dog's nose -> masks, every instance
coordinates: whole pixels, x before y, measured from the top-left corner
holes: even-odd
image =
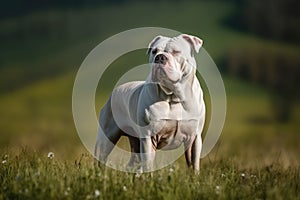
[[[167,61],[168,60],[166,56],[162,54],[160,54],[156,56],[155,59],[155,63],[161,64],[165,65]]]

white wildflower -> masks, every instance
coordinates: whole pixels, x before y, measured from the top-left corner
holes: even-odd
[[[94,193],[95,194],[95,198],[99,197],[100,196],[100,192],[97,188]]]
[[[53,152],[49,152],[48,154],[48,158],[53,159],[54,157],[54,153]]]
[[[244,177],[245,177],[245,173],[241,173],[241,176]]]
[[[169,173],[173,173],[174,171],[173,167],[172,169],[171,167],[169,170]]]
[[[220,189],[221,187],[217,185],[215,188],[216,189],[215,193],[216,191],[216,194],[220,194]]]
[[[3,160],[2,163],[3,164],[7,163],[7,160]]]
[[[68,188],[64,191],[64,195],[67,196],[68,196],[70,191],[71,191],[71,188],[70,187],[66,187]]]
[[[127,188],[124,184],[123,189],[123,191],[127,191]]]
[[[221,177],[225,177],[225,174],[223,173],[222,172]]]
[[[250,177],[252,178],[256,178],[256,175],[251,174]]]

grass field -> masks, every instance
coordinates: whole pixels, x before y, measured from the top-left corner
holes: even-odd
[[[299,50],[299,47],[261,39],[251,35],[234,31],[220,23],[234,8],[231,4],[205,1],[198,3],[194,2],[190,5],[179,2],[170,10],[168,2],[162,2],[159,7],[151,3],[121,4],[117,8],[113,5],[106,5],[102,7],[68,10],[56,10],[33,13],[24,17],[22,22],[18,19],[8,19],[0,21],[0,33],[10,35],[10,39],[2,39],[0,61],[0,111],[1,115],[0,126],[0,199],[212,199],[300,199],[300,172],[299,163],[300,149],[299,145],[300,137],[300,103],[295,104],[291,120],[285,123],[279,123],[273,119],[269,91],[252,83],[248,83],[228,75],[223,76],[227,94],[227,116],[223,132],[219,141],[211,153],[201,161],[201,171],[199,176],[186,170],[184,158],[181,158],[172,165],[164,169],[138,177],[134,175],[103,168],[94,168],[92,157],[81,143],[74,126],[72,115],[72,89],[77,69],[84,58],[92,48],[107,37],[127,29],[143,26],[162,26],[197,35],[204,39],[204,47],[218,63],[230,47],[241,44],[262,45],[274,49],[284,49]],[[96,99],[96,108],[98,112],[108,96],[109,91],[98,91]],[[37,24],[42,27],[43,33],[20,28],[20,24]],[[114,63],[112,68],[128,65],[133,62],[130,56]],[[115,74],[113,70],[107,72],[106,80],[116,80]],[[127,144],[125,138],[118,144],[125,148]],[[23,37],[17,37],[13,34],[26,31]],[[155,9],[161,14],[157,15],[148,12]],[[46,156],[52,151],[55,156],[51,159]],[[43,29],[48,23],[52,24],[47,30]],[[182,12],[174,14],[173,10],[178,10]],[[107,88],[114,86],[112,81]],[[217,8],[219,12],[213,12]]]
[[[235,162],[227,158],[222,160],[207,162],[201,165],[201,173],[197,175],[186,170],[182,165],[178,163],[151,174],[143,174],[140,176],[103,168],[94,168],[92,164],[93,160],[90,155],[84,154],[73,161],[63,161],[55,158],[48,158],[46,154],[39,154],[24,148],[15,156],[9,155],[4,158],[6,162],[0,165],[1,178],[0,199],[108,199],[299,199],[300,167],[295,167],[283,168],[279,162],[275,162],[271,165],[265,166],[261,168],[241,169]]]

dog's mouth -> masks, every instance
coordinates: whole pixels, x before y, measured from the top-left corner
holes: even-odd
[[[152,69],[153,69],[152,74],[152,81],[161,83],[162,84],[167,86],[169,84],[175,84],[180,81],[181,77],[180,73],[179,73],[176,71],[171,67],[167,65],[158,64],[154,63]]]
[[[153,82],[157,83],[164,92],[165,94],[169,95],[173,94],[174,84],[175,84],[180,81],[180,77],[176,78],[177,79],[172,79],[173,77],[168,76],[167,72],[163,69],[165,69],[165,66],[153,66],[152,79]]]

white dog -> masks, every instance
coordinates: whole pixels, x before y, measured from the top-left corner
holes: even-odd
[[[183,143],[186,150],[185,155],[188,166],[192,166],[195,171],[199,171],[199,166],[202,143],[201,134],[203,129],[205,118],[205,104],[203,98],[203,93],[196,75],[196,62],[194,56],[199,50],[202,45],[202,40],[194,36],[184,34],[171,38],[162,36],[158,36],[151,41],[148,48],[149,61],[151,66],[151,71],[146,81],[142,82],[130,82],[117,87],[101,111],[99,123],[100,125],[95,150],[95,156],[102,162],[106,162],[108,156],[121,136],[128,136],[132,151],[132,156],[129,163],[129,167],[136,161],[140,162],[140,172],[151,171],[155,157],[155,151],[158,149],[168,150],[177,148]]]

